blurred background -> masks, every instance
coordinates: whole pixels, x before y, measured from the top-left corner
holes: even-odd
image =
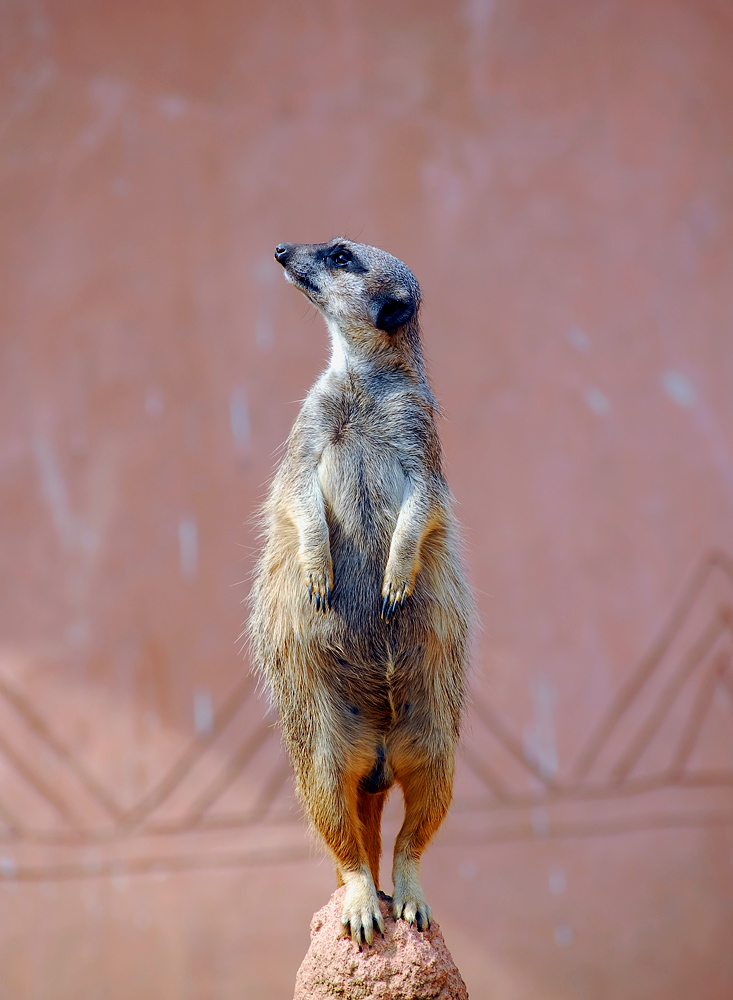
[[[0,8],[1,335],[0,389],[0,996],[14,1000],[223,1000],[291,997],[311,918],[335,886],[332,867],[309,842],[265,700],[256,693],[239,637],[257,542],[255,515],[300,402],[329,356],[325,327],[271,258],[277,241],[318,242],[339,234],[381,246],[407,262],[424,286],[423,333],[435,391],[444,407],[443,439],[481,619],[453,812],[423,860],[427,895],[474,1000],[729,998],[733,992],[733,214],[733,6],[726,0],[512,0],[323,2],[6,0]],[[387,812],[388,837],[400,822],[399,794]]]

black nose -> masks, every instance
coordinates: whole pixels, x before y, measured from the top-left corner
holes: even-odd
[[[292,252],[292,244],[282,243],[276,246],[274,256],[276,260],[284,266],[287,264]]]

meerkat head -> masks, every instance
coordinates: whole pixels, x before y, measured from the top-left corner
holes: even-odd
[[[286,279],[300,289],[324,316],[333,340],[332,368],[344,367],[348,359],[367,358],[401,351],[417,341],[417,316],[420,303],[420,287],[412,272],[397,258],[378,248],[338,238],[323,244],[278,244],[274,258],[284,267]]]

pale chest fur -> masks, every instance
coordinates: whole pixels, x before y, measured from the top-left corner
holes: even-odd
[[[346,394],[342,396],[330,396],[329,405],[320,407],[320,423],[317,446],[317,469],[319,482],[326,508],[333,520],[343,527],[347,533],[374,530],[380,533],[393,530],[404,497],[406,485],[405,464],[402,453],[404,430],[399,409],[391,404],[362,398],[356,399]]]
[[[393,530],[405,491],[406,479],[398,453],[393,447],[386,445],[380,449],[365,447],[356,434],[348,440],[325,444],[318,465],[318,476],[326,507],[337,523],[347,528]]]

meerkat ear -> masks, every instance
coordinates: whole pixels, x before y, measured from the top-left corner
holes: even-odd
[[[415,303],[411,297],[406,300],[396,298],[392,296],[386,295],[377,297],[371,302],[370,311],[372,321],[375,327],[386,332],[391,333],[410,320],[415,312]]]

